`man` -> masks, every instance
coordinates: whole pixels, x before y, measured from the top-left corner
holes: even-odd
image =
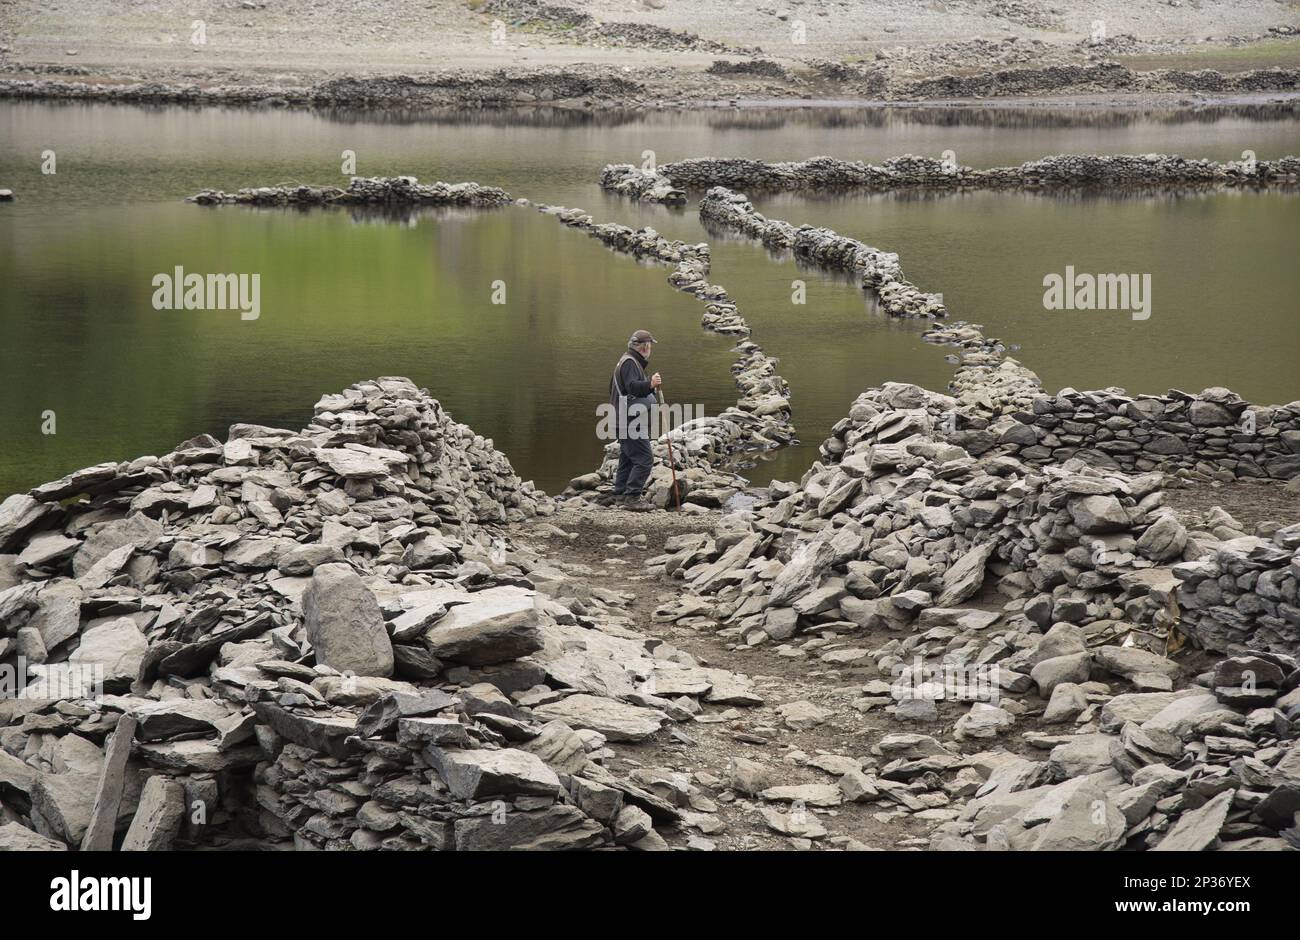
[[[647,330],[636,330],[629,339],[627,351],[617,361],[610,384],[610,401],[618,418],[619,457],[613,492],[601,500],[604,504],[640,511],[652,508],[644,499],[644,490],[651,472],[653,459],[652,442],[656,435],[652,426],[654,392],[662,383],[658,372],[647,377],[646,370],[653,345],[657,342]]]

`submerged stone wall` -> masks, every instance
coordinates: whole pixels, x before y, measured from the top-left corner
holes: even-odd
[[[1118,388],[1083,392],[1066,388],[1054,395],[1043,394],[1038,375],[1005,354],[1008,346],[984,335],[980,326],[959,321],[937,324],[924,334],[926,341],[957,347],[963,351],[949,388],[958,404],[945,423],[945,437],[978,455],[996,449],[1038,465],[1059,464],[1075,456],[1094,466],[1138,472],[1161,469],[1195,480],[1250,478],[1290,479],[1300,474],[1300,401],[1278,406],[1254,406],[1226,388],[1212,388],[1195,395],[1175,390],[1163,395],[1130,395]],[[758,239],[770,248],[787,249],[806,262],[829,270],[849,270],[859,275],[862,288],[874,291],[882,308],[892,315],[943,317],[949,313],[938,295],[922,292],[903,278],[897,254],[884,252],[827,229],[793,225],[763,216],[744,195],[714,186],[700,202],[701,220]]]
[[[419,184],[415,177],[402,176],[387,178],[352,177],[347,189],[303,185],[247,188],[231,193],[205,189],[187,200],[202,205],[236,204],[260,206],[294,206],[309,207],[329,205],[351,206],[370,205],[413,205],[487,208],[508,205],[514,202],[510,194],[498,188],[481,186],[475,182]]]
[[[629,164],[607,165],[601,171],[600,184],[603,189],[641,201],[654,202],[673,205],[686,204],[687,198],[685,191],[677,188],[659,172],[644,170]]]
[[[770,220],[756,211],[745,195],[716,186],[708,191],[700,204],[700,217],[705,224],[740,232],[761,241],[770,248],[790,250],[797,258],[819,267],[850,272],[859,278],[860,286],[874,291],[882,308],[892,317],[945,317],[947,312],[940,296],[921,291],[903,277],[897,254],[880,250],[827,229],[804,225],[797,227],[779,220]]]
[[[1114,188],[1291,187],[1300,184],[1300,158],[1288,155],[1275,160],[1245,160],[1220,162],[1160,154],[1132,155],[1057,154],[1014,166],[977,169],[948,160],[906,154],[877,165],[822,156],[798,162],[769,162],[738,158],[697,158],[661,165],[654,174],[641,174],[639,188],[704,190],[717,186],[755,191],[858,189],[872,191],[911,189],[937,190]],[[607,167],[601,183],[616,192],[632,178],[625,168]]]
[[[1292,68],[1267,68],[1230,73],[1211,69],[1197,70],[1163,69],[1136,71],[1113,61],[1091,65],[1059,65],[1036,68],[1004,69],[972,75],[947,75],[930,78],[904,79],[891,83],[890,94],[902,98],[961,98],[1105,91],[1158,93],[1162,92],[1241,93],[1300,88],[1300,70]]]

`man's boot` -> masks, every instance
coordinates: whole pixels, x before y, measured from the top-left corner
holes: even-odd
[[[652,511],[657,508],[642,494],[625,496],[622,502],[616,504],[618,507],[628,511],[641,512]]]

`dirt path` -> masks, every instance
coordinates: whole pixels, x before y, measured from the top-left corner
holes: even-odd
[[[748,647],[731,630],[703,615],[674,622],[656,620],[655,611],[684,594],[682,582],[665,576],[652,561],[673,537],[713,531],[722,514],[633,513],[589,508],[566,508],[520,527],[513,535],[566,575],[579,598],[597,594],[610,613],[600,612],[600,618],[658,640],[655,657],[724,670],[749,676],[762,703],[750,706],[704,704],[693,720],[678,722],[640,744],[611,744],[605,764],[681,807],[687,825],[664,833],[670,845],[706,850],[803,849],[921,849],[934,828],[955,816],[980,783],[980,774],[965,762],[938,772],[903,774],[890,767],[898,751],[883,755],[878,746],[885,735],[929,735],[965,758],[998,750],[1039,761],[1074,728],[1040,721],[1046,703],[1033,692],[1002,696],[998,704],[1015,716],[1013,725],[992,739],[957,741],[954,723],[969,710],[969,702],[940,701],[934,720],[905,719],[888,711],[890,675],[881,673],[868,653],[901,636],[886,630],[804,632],[785,642]],[[1278,514],[1294,497],[1277,484],[1242,485],[1170,490],[1170,501],[1190,525],[1198,522],[1213,504],[1222,506],[1248,526]],[[1212,665],[1213,656],[1187,648],[1175,656],[1185,670],[1178,689]],[[856,768],[878,788],[854,801],[841,798],[840,777]],[[994,592],[961,606],[998,612],[1006,599]],[[788,795],[803,802],[759,798],[766,787],[813,787]],[[1114,679],[1107,696],[1133,690],[1129,683]]]
[[[711,530],[720,517],[717,513],[681,516],[668,512],[633,513],[592,510],[563,510],[521,531],[521,539],[587,585],[627,595],[627,626],[691,655],[698,664],[750,675],[764,704],[753,707],[707,705],[694,721],[677,725],[638,745],[616,744],[609,765],[620,773],[640,772],[681,793],[689,825],[667,836],[670,844],[730,850],[834,848],[865,849],[924,848],[928,831],[954,813],[941,790],[915,793],[927,805],[904,809],[891,797],[821,808],[805,802],[803,818],[788,804],[766,801],[732,787],[737,760],[743,761],[741,777],[757,777],[763,786],[820,785],[834,790],[847,759],[857,761],[867,775],[889,762],[871,752],[883,734],[905,732],[940,736],[967,708],[960,703],[940,703],[938,722],[901,721],[885,713],[876,689],[877,703],[867,709],[864,685],[885,680],[869,658],[861,668],[829,665],[801,649],[819,642],[816,636],[801,635],[788,644],[746,648],[709,628],[694,629],[655,621],[653,610],[682,593],[678,582],[645,573],[646,561],[660,553],[667,537]],[[791,727],[778,708],[794,702],[808,702],[825,713],[825,720],[807,727]],[[780,811],[785,819],[826,830],[815,839],[775,832],[762,812]],[[858,630],[825,646],[871,650],[891,639],[887,634]],[[1019,735],[1038,727],[1029,715],[999,744],[1012,751],[1024,746]],[[645,535],[644,547],[625,542],[632,535]],[[569,535],[544,535],[553,525]],[[945,774],[945,783],[961,787],[952,774]],[[990,744],[965,747],[972,754]]]
[[[1253,533],[1257,524],[1270,522],[1280,525],[1290,524],[1300,516],[1300,489],[1274,481],[1239,480],[1231,485],[1203,484],[1166,490],[1166,499],[1181,515],[1185,524],[1194,527],[1203,525],[1207,514],[1213,507],[1220,507],[1240,522],[1248,533]]]

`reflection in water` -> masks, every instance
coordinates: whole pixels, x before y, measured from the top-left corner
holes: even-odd
[[[555,107],[532,107],[520,110],[440,111],[395,109],[376,111],[332,107],[312,112],[334,123],[354,124],[561,128],[611,128],[682,119],[696,120],[715,131],[775,131],[805,127],[843,129],[900,127],[904,126],[992,128],[1001,130],[1086,128],[1113,129],[1148,124],[1172,126],[1188,124],[1214,124],[1227,118],[1264,123],[1296,120],[1300,110],[1300,100],[1285,103],[1241,105],[1209,105],[1183,108],[1115,109],[1083,107],[1065,109],[1046,107],[993,107],[981,110],[963,106],[929,107],[925,106],[887,107],[868,103],[860,107],[778,107],[713,109],[687,113],[669,112],[648,115],[644,110],[617,109],[594,112]]]
[[[1210,104],[1179,108],[1135,108],[1115,109],[1087,106],[1069,108],[997,106],[977,109],[966,106],[886,106],[868,102],[856,107],[759,107],[706,109],[688,112],[621,109],[582,111],[569,108],[536,106],[519,109],[490,109],[473,111],[390,108],[374,110],[327,106],[304,112],[285,112],[264,106],[210,106],[144,103],[129,108],[144,114],[236,112],[262,114],[271,122],[287,114],[308,114],[314,118],[341,125],[412,126],[560,129],[604,129],[672,123],[696,124],[717,131],[779,131],[783,129],[813,128],[846,130],[916,127],[947,128],[983,128],[999,130],[1118,129],[1147,125],[1173,127],[1192,124],[1211,125],[1227,120],[1262,123],[1294,122],[1300,114],[1300,98],[1278,103],[1223,105]],[[83,102],[55,99],[34,106],[49,109],[89,107]]]

